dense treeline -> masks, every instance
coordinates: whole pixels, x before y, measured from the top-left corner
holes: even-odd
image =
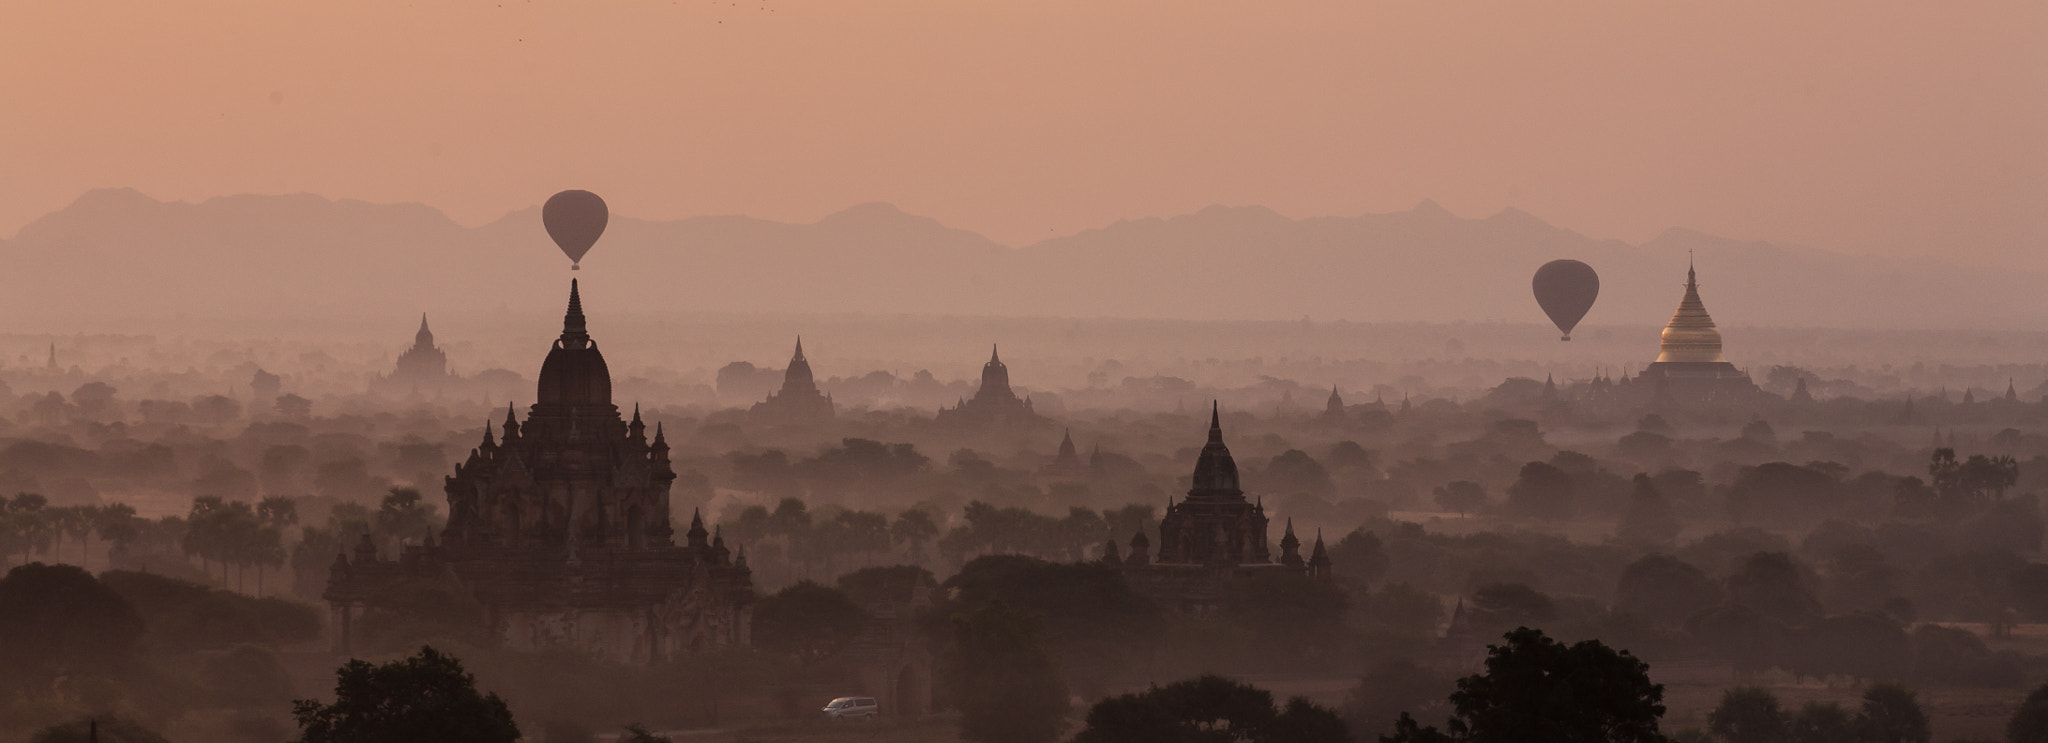
[[[539,730],[635,720],[705,724],[731,689],[785,688],[833,668],[878,601],[903,602],[920,585],[933,601],[920,623],[939,647],[951,647],[952,620],[998,603],[1039,617],[1044,649],[1065,688],[1091,701],[1208,673],[1349,675],[1359,691],[1341,710],[1355,731],[1388,731],[1400,711],[1443,717],[1459,663],[1478,663],[1486,640],[1525,624],[1568,642],[1596,639],[1646,660],[1721,663],[1750,676],[2018,691],[2041,680],[2048,665],[2006,635],[2015,625],[2048,621],[2048,565],[2042,562],[2041,476],[2048,471],[2048,406],[1930,394],[1885,397],[1792,370],[1761,380],[1783,394],[1803,378],[1823,400],[1733,410],[1631,409],[1596,395],[1591,386],[1512,379],[1476,396],[1360,394],[1334,413],[1315,410],[1328,391],[1270,377],[1214,388],[1158,376],[1128,383],[1128,407],[1067,408],[1078,457],[1055,461],[1058,427],[942,432],[913,409],[854,409],[813,429],[756,425],[738,411],[647,406],[675,443],[674,519],[680,532],[695,511],[748,559],[761,592],[755,650],[713,653],[676,667],[626,670],[560,654],[512,654],[494,646],[482,609],[447,581],[420,580],[393,587],[357,627],[367,650],[399,654],[428,641],[457,655]],[[148,672],[192,677],[164,686],[223,721],[239,713],[201,670],[233,655],[247,674],[291,646],[317,647],[318,597],[335,555],[368,540],[386,558],[440,528],[439,477],[505,408],[468,401],[413,401],[399,407],[281,394],[262,402],[215,394],[124,397],[112,384],[66,377],[70,393],[37,389],[0,429],[0,564],[79,564],[142,617],[146,629],[126,662],[104,672],[131,690]],[[1230,584],[1215,611],[1192,616],[1153,605],[1100,562],[1104,543],[1155,532],[1164,505],[1183,490],[1206,421],[1179,409],[1212,393],[1225,397],[1223,425],[1250,495],[1307,541],[1320,532],[1337,567],[1331,584],[1282,578]],[[19,708],[83,709],[96,691],[65,687]],[[159,707],[130,701],[135,716],[175,727],[202,725]],[[662,696],[705,701],[657,721]],[[1115,401],[1124,389],[1109,378],[1087,394]]]

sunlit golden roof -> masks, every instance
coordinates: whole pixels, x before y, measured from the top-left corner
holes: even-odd
[[[1658,362],[1724,362],[1721,337],[1713,321],[1705,309],[1697,291],[1696,274],[1689,265],[1686,292],[1676,313],[1663,332]]]

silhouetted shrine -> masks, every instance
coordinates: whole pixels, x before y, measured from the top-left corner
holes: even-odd
[[[1130,540],[1128,556],[1119,557],[1114,540],[1105,548],[1104,561],[1119,566],[1133,589],[1166,605],[1193,612],[1213,610],[1222,601],[1225,581],[1256,577],[1260,573],[1288,572],[1326,581],[1331,575],[1328,553],[1319,534],[1307,561],[1299,553],[1299,542],[1289,524],[1281,541],[1281,561],[1273,562],[1267,537],[1268,521],[1262,504],[1245,499],[1234,460],[1223,440],[1219,409],[1213,407],[1207,442],[1200,452],[1186,499],[1170,504],[1158,525],[1159,537],[1156,558],[1151,552],[1151,542],[1142,531]]]
[[[391,560],[382,558],[366,536],[353,555],[337,555],[324,596],[333,610],[335,650],[352,654],[355,619],[408,582],[450,579],[485,609],[492,631],[510,649],[575,646],[621,662],[651,663],[711,645],[749,645],[753,588],[743,549],[736,555],[694,515],[683,545],[673,542],[668,492],[675,476],[660,426],[650,441],[637,408],[629,423],[613,403],[608,366],[588,330],[574,280],[563,330],[540,369],[537,399],[523,424],[508,410],[501,439],[486,425],[481,442],[446,480],[448,526]]]
[[[437,391],[451,381],[446,353],[436,345],[424,313],[413,345],[399,355],[391,373],[373,381],[373,388],[378,392],[397,395]]]
[[[834,404],[830,396],[820,391],[815,382],[811,368],[804,355],[800,337],[786,372],[782,388],[750,409],[749,417],[757,422],[773,425],[814,423],[831,420],[835,416]]]
[[[992,348],[991,360],[983,366],[980,386],[973,397],[959,401],[952,409],[941,407],[936,416],[936,421],[941,424],[976,426],[1015,424],[1041,424],[1047,420],[1036,413],[1028,396],[1021,398],[1012,389],[1007,367],[1000,359],[998,350]]]

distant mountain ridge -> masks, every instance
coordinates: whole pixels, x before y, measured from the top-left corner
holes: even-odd
[[[1843,327],[2019,327],[2048,321],[2039,276],[1853,257],[1811,248],[1732,240],[1676,228],[1640,245],[1592,239],[1511,207],[1486,218],[1463,218],[1428,200],[1405,212],[1293,219],[1266,208],[1214,206],[1176,217],[1132,219],[1016,248],[883,204],[861,204],[804,225],[725,215],[655,222],[617,215],[580,273],[599,307],[634,312],[753,312],[1238,319],[1345,319],[1364,322],[1542,321],[1528,286],[1533,269],[1552,258],[1579,258],[1600,272],[1603,292],[1586,325],[1660,325],[1677,305],[1689,250],[1697,257],[1707,307],[1723,325]],[[182,312],[207,317],[373,315],[460,306],[529,305],[526,297],[559,298],[567,264],[541,229],[538,206],[468,229],[428,206],[332,200],[310,194],[220,197],[197,204],[159,201],[129,189],[94,190],[0,242],[18,278],[0,298],[0,310],[18,317]]]

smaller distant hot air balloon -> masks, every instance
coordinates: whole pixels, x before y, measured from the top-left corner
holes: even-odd
[[[1560,259],[1544,264],[1535,273],[1532,283],[1537,302],[1563,335],[1561,340],[1569,342],[1571,331],[1592,307],[1599,291],[1599,280],[1595,271],[1585,263],[1576,260]]]
[[[544,204],[542,217],[546,230],[564,254],[572,260],[572,270],[580,270],[580,259],[588,252],[604,231],[608,221],[608,210],[603,200],[593,193],[581,190],[566,190],[554,195]]]

